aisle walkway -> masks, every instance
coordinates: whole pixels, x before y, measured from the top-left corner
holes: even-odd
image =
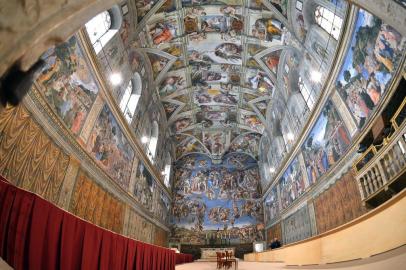
[[[240,261],[238,270],[262,270],[297,269],[316,270],[327,269],[331,270],[335,269],[346,270],[399,270],[406,269],[406,244],[404,246],[392,251],[379,255],[365,259],[342,263],[314,266],[299,267],[297,266],[287,266],[283,263],[266,263],[246,262]],[[187,264],[177,266],[175,270],[216,270],[216,263],[198,262]],[[230,270],[234,270],[233,266]]]

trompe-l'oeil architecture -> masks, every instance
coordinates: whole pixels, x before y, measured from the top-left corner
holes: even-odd
[[[325,0],[229,0],[209,1],[181,0],[137,1],[68,0],[35,2],[31,4],[7,3],[1,12],[0,39],[10,41],[0,46],[1,101],[0,118],[0,174],[11,185],[36,194],[52,204],[90,223],[143,243],[175,248],[199,258],[202,248],[232,248],[237,257],[253,252],[254,241],[266,247],[277,237],[283,245],[326,237],[333,229],[354,228],[359,220],[369,220],[404,196],[406,158],[405,123],[405,48],[406,22],[405,1]],[[20,209],[1,197],[4,225],[0,232],[7,235],[13,219],[4,209]],[[406,238],[403,234],[377,252],[383,252],[405,243]],[[5,247],[0,256],[12,266],[18,268]],[[246,255],[246,260],[268,260],[251,255]],[[334,257],[319,263],[341,261]],[[168,260],[158,256],[151,261]],[[174,268],[172,262],[166,266],[161,269]]]

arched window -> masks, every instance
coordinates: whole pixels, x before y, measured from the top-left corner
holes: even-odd
[[[335,14],[330,10],[326,8],[321,6],[317,6],[315,10],[315,20],[317,24],[321,27],[330,35],[335,39],[338,40],[339,35],[341,30],[343,20],[339,16]]]
[[[171,166],[172,160],[170,155],[167,151],[166,159],[166,163],[163,174],[164,174],[164,183],[169,189],[170,187],[170,180],[171,172],[172,164]]]
[[[120,108],[129,124],[130,123],[131,123],[139,100],[141,95],[142,85],[142,81],[140,75],[136,72],[133,78],[129,83],[125,90],[124,94],[120,102]]]
[[[122,19],[120,10],[117,6],[113,6],[110,10],[101,12],[89,21],[85,25],[88,35],[97,55],[111,38],[117,33],[119,28],[120,28]]]
[[[148,156],[150,159],[152,163],[156,154],[156,150],[157,146],[159,129],[158,123],[155,120],[153,123],[151,135],[148,146],[149,152]]]
[[[300,76],[299,78],[298,85],[301,93],[310,111],[314,107],[315,101],[313,93],[307,88],[302,78]]]

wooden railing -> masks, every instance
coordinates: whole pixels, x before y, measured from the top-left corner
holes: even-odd
[[[404,115],[406,107],[406,99],[405,99],[391,120],[394,131],[390,136],[384,139],[383,144],[379,147],[372,145],[366,151],[357,161],[354,165],[354,168],[361,195],[363,201],[375,206],[386,199],[390,198],[390,194],[382,194],[382,192],[397,193],[405,186],[406,158],[406,121],[404,121]],[[399,184],[394,184],[398,180],[404,182]],[[391,188],[393,184],[396,188]]]

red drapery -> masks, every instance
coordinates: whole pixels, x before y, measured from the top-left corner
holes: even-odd
[[[174,270],[177,257],[174,251],[127,238],[99,227],[80,219],[48,202],[34,194],[20,189],[8,183],[0,176],[0,255],[13,269],[99,269]]]
[[[191,254],[176,253],[176,264],[180,264],[193,262],[193,258]]]

